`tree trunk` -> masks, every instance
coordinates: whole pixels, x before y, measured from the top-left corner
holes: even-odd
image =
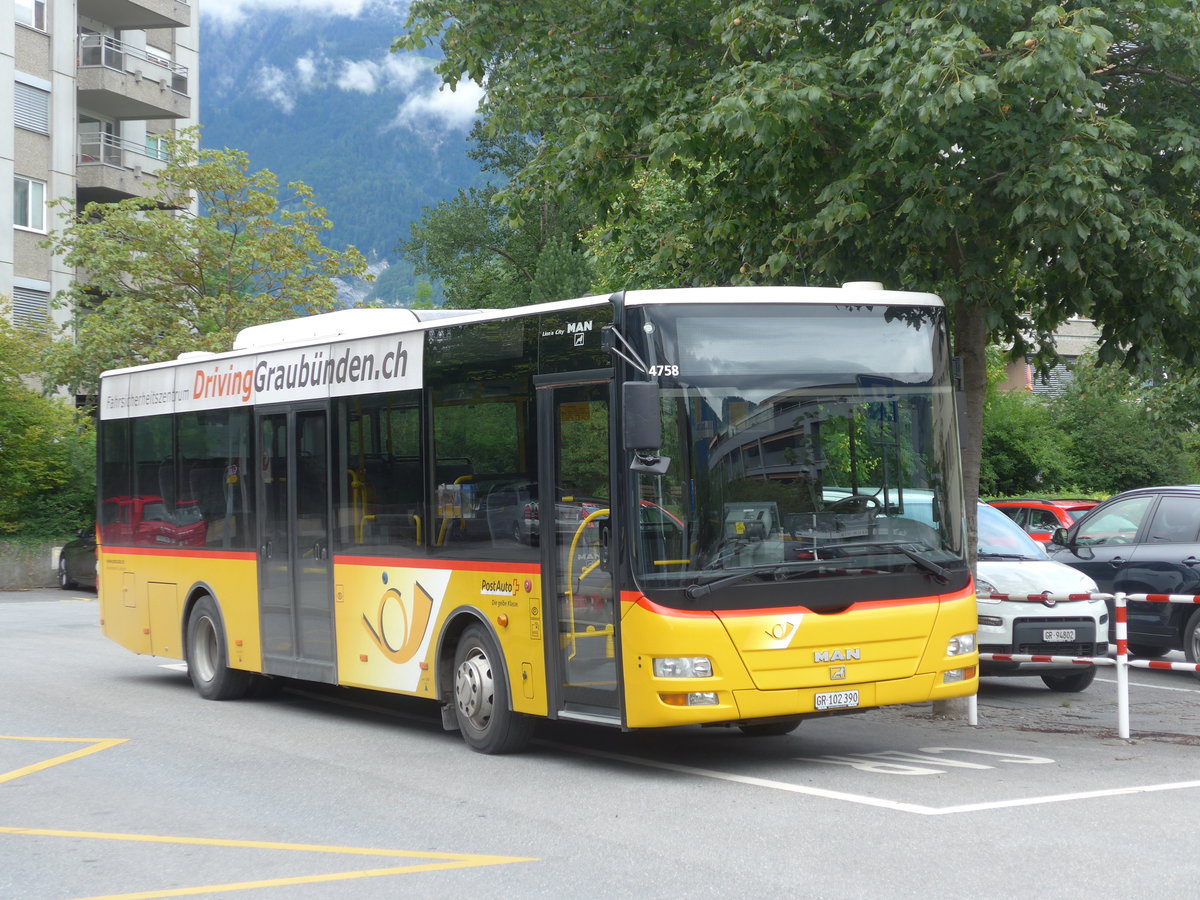
[[[963,305],[954,310],[954,351],[962,360],[964,400],[960,410],[963,418],[959,423],[967,526],[967,559],[973,571],[976,563],[977,533],[976,504],[978,500],[982,447],[983,409],[987,386],[986,359],[987,328],[984,307]]]
[[[986,359],[987,327],[983,306],[958,306],[954,311],[954,353],[962,359],[963,401],[960,407],[961,418],[959,428],[962,453],[964,492],[966,519],[966,552],[969,565],[974,573],[977,553],[977,506],[982,449],[983,409],[987,386]],[[971,698],[955,698],[950,700],[934,701],[933,715],[955,719],[969,718]]]

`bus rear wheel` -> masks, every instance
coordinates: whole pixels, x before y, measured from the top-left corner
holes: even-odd
[[[490,636],[482,626],[476,624],[466,627],[458,642],[454,665],[454,710],[463,738],[472,749],[487,754],[500,754],[518,751],[527,743],[533,727],[533,719],[510,710],[508,690],[500,663],[500,654]]]
[[[223,626],[216,603],[211,596],[205,595],[196,602],[188,619],[186,638],[186,648],[189,677],[200,696],[210,700],[238,699],[245,696],[253,683],[253,673],[233,669],[228,666],[228,657]]]

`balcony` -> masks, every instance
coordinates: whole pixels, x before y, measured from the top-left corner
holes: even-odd
[[[191,103],[187,93],[189,72],[187,68],[140,48],[134,47],[109,36],[90,33],[79,35],[77,92],[79,105],[118,120],[180,119],[190,116]]]
[[[93,132],[79,135],[77,163],[77,204],[80,208],[90,202],[110,203],[131,197],[146,197],[153,192],[155,174],[167,161],[138,144],[113,135]]]
[[[187,27],[191,22],[192,11],[187,0],[78,0],[78,14],[121,29],[139,29],[173,27]]]

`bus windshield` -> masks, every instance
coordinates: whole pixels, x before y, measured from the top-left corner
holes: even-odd
[[[818,580],[828,589],[831,579],[871,578],[873,596],[887,595],[878,578],[899,573],[964,584],[961,481],[942,309],[930,307],[748,304],[716,313],[702,307],[670,306],[634,311],[648,367],[660,376],[663,455],[671,460],[664,475],[639,473],[631,479],[638,515],[634,569],[640,586],[660,602],[704,605],[703,597],[724,593],[719,605],[740,605],[726,586],[786,584],[792,596]],[[765,602],[765,591],[745,594],[745,603]]]

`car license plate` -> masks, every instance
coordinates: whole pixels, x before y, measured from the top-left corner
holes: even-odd
[[[1073,629],[1043,629],[1043,640],[1046,642],[1073,642],[1076,638],[1076,631]]]
[[[814,696],[816,711],[845,708],[854,708],[859,706],[859,691],[855,690],[818,693]]]

